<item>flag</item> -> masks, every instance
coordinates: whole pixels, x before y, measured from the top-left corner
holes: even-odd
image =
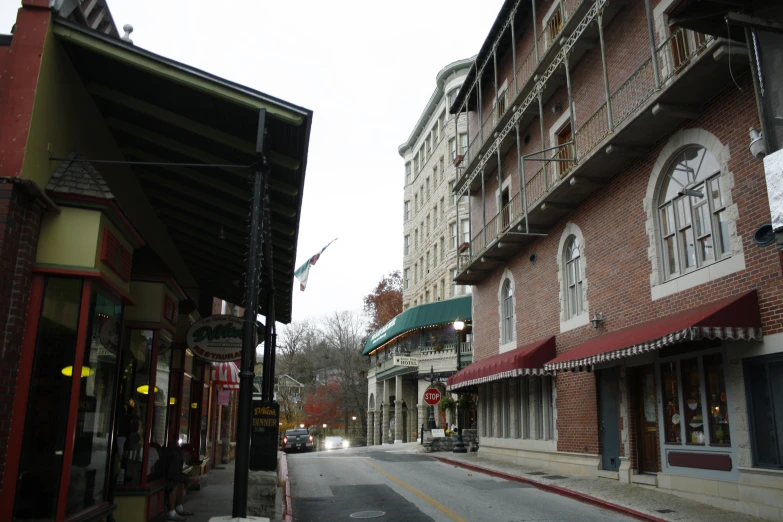
[[[306,286],[309,274],[310,267],[316,264],[321,255],[331,243],[332,243],[338,238],[336,238],[330,242],[317,253],[310,258],[298,268],[295,272],[295,277],[300,281],[300,287],[301,291],[304,291]]]

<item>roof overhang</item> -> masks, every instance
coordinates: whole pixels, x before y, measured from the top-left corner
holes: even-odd
[[[780,22],[780,14],[783,9],[779,0],[681,0],[669,13],[669,24],[703,33],[744,42],[746,39],[743,25],[748,25],[732,19],[734,15],[757,17],[770,20]]]
[[[129,165],[187,268],[171,269],[189,295],[194,291],[241,305],[245,301],[244,280],[252,177],[260,109],[266,109],[268,171],[276,321],[290,323],[295,259],[309,141],[312,111],[160,56],[57,17],[53,32],[66,52],[126,160],[136,162],[190,164],[195,166]],[[266,285],[262,284],[258,312],[267,316]],[[267,274],[267,259],[262,260],[261,274]],[[115,195],[122,207],[122,194]],[[205,165],[225,165],[219,169]]]

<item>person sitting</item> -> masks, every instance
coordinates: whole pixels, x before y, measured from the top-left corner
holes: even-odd
[[[168,520],[175,521],[186,521],[185,516],[193,515],[193,513],[184,509],[184,496],[188,479],[188,475],[183,472],[184,459],[181,447],[176,443],[169,445],[166,454],[166,490],[168,506]]]

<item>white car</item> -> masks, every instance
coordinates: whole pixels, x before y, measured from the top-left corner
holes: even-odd
[[[327,450],[348,448],[350,443],[339,436],[331,436],[325,438],[324,444],[324,448]]]

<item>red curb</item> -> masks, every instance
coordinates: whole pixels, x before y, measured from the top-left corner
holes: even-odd
[[[279,463],[279,479],[283,485],[283,503],[282,522],[293,522],[292,500],[291,499],[290,483],[288,479],[287,459],[284,451],[281,455]]]
[[[665,520],[621,505],[612,503],[595,497],[558,486],[546,484],[519,476],[486,468],[472,464],[433,455],[429,455],[433,458],[442,462],[468,469],[492,476],[531,485],[539,489],[566,496],[579,501],[623,514],[641,520],[651,522],[666,522]]]

